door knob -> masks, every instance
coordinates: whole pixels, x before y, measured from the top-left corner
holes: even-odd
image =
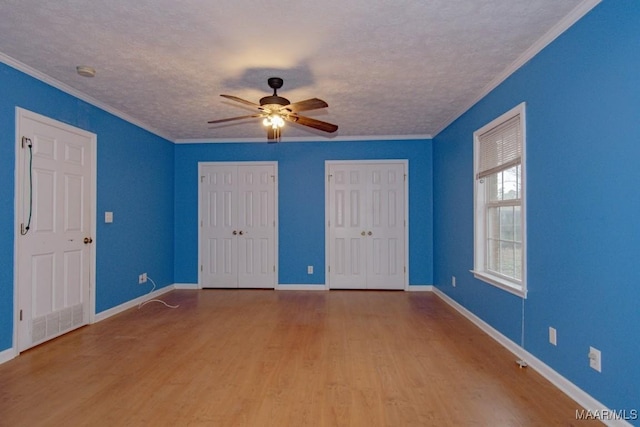
[[[245,233],[243,231],[239,231],[239,235],[243,235]]]
[[[239,233],[235,230],[233,230],[232,234],[235,235],[237,235]]]
[[[89,244],[93,242],[91,241],[93,241],[91,237],[85,237],[84,240],[84,244]]]
[[[370,236],[373,234],[372,231],[369,231],[367,234]]]
[[[361,236],[365,236],[366,234],[365,230],[364,232],[363,230],[361,233]]]

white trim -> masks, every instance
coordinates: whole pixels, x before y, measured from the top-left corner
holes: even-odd
[[[584,0],[567,15],[525,51],[513,62],[478,93],[476,97],[464,107],[450,117],[434,134],[436,136],[481,100],[540,52],[602,1],[600,0]]]
[[[124,120],[164,139],[173,142],[173,139],[159,131],[120,111],[82,92],[67,85],[1,52],[0,53],[0,61],[13,68],[64,92]]]
[[[21,211],[20,200],[22,177],[24,173],[24,164],[20,161],[21,151],[21,137],[22,121],[28,119],[41,122],[53,127],[59,128],[71,133],[79,134],[89,139],[89,143],[92,149],[91,164],[90,188],[92,193],[90,202],[92,215],[92,221],[90,233],[95,242],[91,247],[89,264],[89,311],[87,321],[89,325],[94,322],[96,303],[96,258],[98,241],[97,236],[97,138],[96,134],[80,128],[16,106],[15,111],[15,157],[14,180],[14,285],[13,345],[16,349],[20,348],[18,341],[19,317],[20,308],[19,295],[19,258],[21,254],[20,235],[20,220],[19,212]]]
[[[276,286],[276,290],[281,291],[323,291],[328,290],[324,284],[279,284]]]
[[[330,197],[328,181],[330,166],[337,164],[393,164],[402,163],[404,167],[404,171],[406,178],[404,184],[404,205],[405,236],[404,261],[405,266],[404,288],[405,292],[409,290],[409,223],[409,164],[409,159],[374,159],[352,160],[341,160],[325,160],[325,170],[324,174],[325,192],[325,266],[324,264],[326,279],[325,289],[329,291],[330,287],[329,261],[330,259],[330,230],[328,224],[328,220],[331,216],[331,212],[329,212],[329,201]]]
[[[361,142],[383,140],[381,141],[412,140],[430,140],[434,137],[429,134],[417,134],[415,135],[409,135],[359,136],[349,136],[323,137],[319,136],[299,137],[282,137],[280,142],[324,142],[328,143],[335,142]],[[264,138],[213,138],[209,139],[175,139],[174,144],[196,144],[219,143],[265,143],[268,141]]]
[[[527,365],[536,371],[561,391],[574,400],[588,411],[593,412],[606,410],[610,411],[606,406],[594,398],[530,353],[521,347],[497,330],[466,308],[434,286],[433,293],[477,326],[484,332],[520,359],[526,361]],[[623,420],[599,420],[610,426],[631,426],[631,424]]]
[[[198,284],[199,283],[176,283],[173,285],[174,289],[189,290],[196,290],[201,289]]]
[[[10,348],[0,352],[0,364],[6,363],[7,362],[17,357],[18,353],[14,347]]]
[[[106,310],[99,313],[94,317],[94,323],[102,321],[117,314],[121,313],[131,308],[135,307],[139,304],[149,299],[153,299],[158,297],[162,295],[175,289],[175,285],[168,285],[149,293],[145,294],[132,300],[126,302],[119,305]]]
[[[432,292],[435,286],[431,285],[409,285],[406,290],[410,292]]]

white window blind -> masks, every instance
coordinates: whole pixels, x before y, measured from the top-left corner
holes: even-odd
[[[522,139],[520,121],[520,115],[518,114],[505,122],[484,133],[479,136],[479,163],[476,177],[479,179],[514,166],[521,163],[522,155]]]

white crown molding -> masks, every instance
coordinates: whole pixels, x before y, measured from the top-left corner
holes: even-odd
[[[171,138],[160,131],[149,126],[126,114],[90,96],[67,85],[17,60],[1,52],[0,53],[0,62],[5,64],[34,78],[43,82],[68,94],[92,105],[160,137],[169,141],[174,142]]]
[[[467,106],[463,108],[453,115],[435,133],[435,137],[466,112],[514,73],[539,53],[547,46],[579,20],[601,2],[601,0],[584,0],[567,15],[546,33],[524,52],[501,73],[497,76],[486,86],[482,90]]]
[[[422,135],[395,135],[373,136],[366,136],[322,137],[315,136],[311,137],[283,137],[280,142],[324,142],[328,143],[335,142],[367,142],[381,140],[385,141],[398,140],[431,140],[434,136],[427,134]],[[176,139],[173,143],[180,144],[198,144],[221,143],[267,143],[265,138],[215,138],[211,139]]]

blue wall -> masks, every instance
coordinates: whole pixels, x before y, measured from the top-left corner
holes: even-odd
[[[517,343],[521,340],[521,299],[475,279],[469,272],[473,265],[473,131],[523,101],[527,103],[528,297],[525,301],[525,348],[559,373],[612,409],[637,409],[640,401],[640,365],[636,363],[640,349],[640,292],[637,264],[640,259],[640,27],[640,2],[633,0],[606,1],[597,7],[434,139],[434,258],[436,286]],[[587,355],[590,345],[602,350],[602,374],[589,368]],[[548,326],[558,330],[558,345],[554,347],[548,343]],[[451,275],[457,275],[457,288],[450,287]]]
[[[474,279],[469,272],[473,265],[473,131],[524,100],[527,104],[528,276],[529,295],[525,302],[525,349],[612,409],[637,409],[640,392],[640,366],[636,362],[639,353],[640,293],[635,265],[640,259],[640,166],[640,2],[633,0],[606,0],[431,141],[391,141],[258,144],[173,144],[0,63],[0,326],[0,351],[12,347],[15,106],[19,106],[98,134],[97,308],[98,313],[141,295],[149,289],[136,284],[137,275],[145,271],[161,285],[197,282],[197,162],[202,161],[279,161],[279,284],[322,284],[324,259],[324,160],[409,158],[410,284],[434,284],[515,342],[520,342],[522,299]],[[587,355],[589,345],[602,350],[602,374],[588,368]],[[558,329],[558,346],[551,346],[547,341],[548,326]],[[114,211],[114,224],[105,224],[102,220],[105,211]],[[316,265],[315,275],[306,275],[306,265]],[[457,288],[450,287],[451,274],[457,276]]]
[[[397,141],[327,142],[283,142],[279,144],[180,144],[176,146],[176,183],[175,276],[176,282],[197,283],[197,163],[204,161],[277,161],[279,176],[278,190],[279,196],[279,284],[324,284],[325,246],[325,160],[380,159],[409,159],[409,274],[409,284],[422,285],[433,283],[432,189],[432,144],[430,140]],[[313,275],[307,275],[307,265],[315,266]]]
[[[14,206],[15,106],[21,107],[97,134],[97,234],[95,241],[97,254],[96,277],[96,313],[100,312],[130,300],[149,291],[149,287],[137,285],[138,273],[147,272],[161,287],[173,282],[173,167],[174,145],[169,142],[5,65],[0,63],[0,183],[0,311],[0,352],[12,346],[13,324]],[[114,222],[106,225],[103,220],[105,211],[114,211]]]

